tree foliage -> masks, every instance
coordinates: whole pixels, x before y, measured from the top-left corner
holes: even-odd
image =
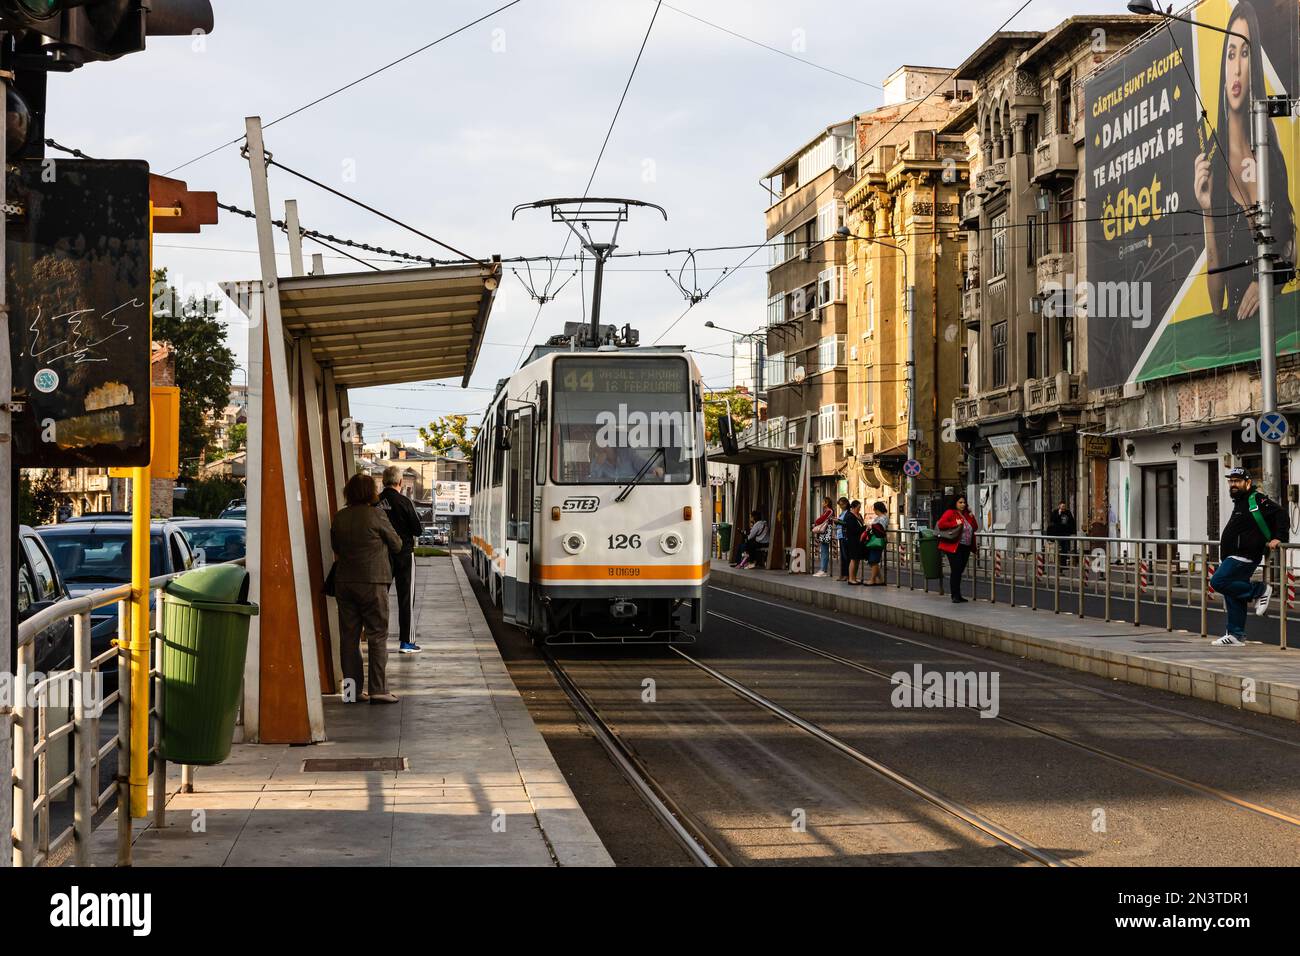
[[[474,444],[479,428],[468,424],[468,416],[461,414],[455,414],[442,417],[433,421],[427,427],[420,427],[419,433],[422,440],[431,451],[440,455],[448,455],[453,448],[459,449],[468,461],[472,456]]]
[[[247,439],[247,424],[242,422],[232,425],[228,432],[228,450],[232,452],[238,451],[245,448]]]
[[[718,422],[726,413],[727,403],[730,403],[731,415],[737,431],[743,430],[752,420],[754,412],[754,401],[750,394],[733,388],[709,393],[704,402],[704,413],[706,441],[710,443],[718,442]]]
[[[243,481],[222,479],[208,479],[187,482],[185,498],[176,500],[175,509],[176,516],[184,516],[206,518],[216,518],[232,500],[245,498],[246,492]]]
[[[54,471],[47,471],[37,474],[24,470],[20,475],[19,498],[19,520],[21,524],[36,526],[53,523],[60,503],[60,483]]]
[[[176,291],[167,281],[167,271],[163,269],[153,273],[153,340],[170,344],[175,358],[175,383],[180,389],[180,468],[182,476],[191,476],[196,473],[213,438],[211,419],[228,405],[235,355],[227,345],[227,327],[218,317],[221,303],[214,299],[191,296],[182,303]]]

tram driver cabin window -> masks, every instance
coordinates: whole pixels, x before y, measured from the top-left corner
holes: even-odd
[[[552,480],[558,484],[628,484],[638,478],[645,484],[689,484],[696,456],[690,384],[686,362],[678,357],[662,356],[650,358],[558,358],[554,365],[552,412],[553,445]]]

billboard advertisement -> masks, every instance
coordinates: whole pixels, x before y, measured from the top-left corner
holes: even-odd
[[[437,481],[435,485],[434,494],[435,513],[440,516],[466,516],[470,514],[471,508],[471,483],[461,481]]]
[[[1259,293],[1251,211],[1257,203],[1259,179],[1251,135],[1251,101],[1269,95],[1298,95],[1300,9],[1293,0],[1205,0],[1181,13],[1197,25],[1171,21],[1114,58],[1087,80],[1084,89],[1087,281],[1064,298],[1088,316],[1088,385],[1094,389],[1259,360]],[[1271,119],[1267,157],[1273,216],[1276,350],[1279,354],[1300,351],[1300,311],[1297,307],[1295,211],[1300,200],[1300,133],[1295,116]]]

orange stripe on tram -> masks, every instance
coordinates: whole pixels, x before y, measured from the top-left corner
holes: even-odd
[[[571,580],[700,580],[708,572],[709,564],[696,565],[622,566],[594,565],[535,565],[533,571],[536,579],[552,581]]]

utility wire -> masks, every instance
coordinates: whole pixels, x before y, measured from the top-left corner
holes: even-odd
[[[605,134],[602,144],[583,193],[583,201],[588,196],[634,78],[663,1],[657,0],[655,9],[651,17],[614,113]],[[523,341],[516,367],[522,363],[545,303],[543,300],[539,305],[529,330]],[[567,250],[572,233],[566,234],[560,257],[561,261]],[[549,293],[550,285],[549,280],[544,289],[544,293]],[[578,213],[581,213],[583,203],[579,202]]]
[[[813,68],[867,87],[884,92],[883,87],[824,66],[813,61],[769,45],[669,4],[663,4],[669,9],[681,15],[746,42]]]
[[[890,125],[861,155],[868,154],[905,121],[931,96],[942,88],[955,74],[960,67],[955,67],[923,97],[917,100],[908,111]],[[839,178],[838,175],[831,178],[829,182],[808,199],[797,211],[783,221],[777,232],[784,233],[786,227],[815,203],[827,190],[832,189]],[[1030,5],[1034,0],[1025,0],[994,32],[995,36]],[[655,339],[655,345],[683,319],[690,309],[689,308]],[[757,248],[743,259],[739,265],[745,265],[757,252]],[[725,273],[714,286],[715,288],[732,273]]]
[[[523,0],[512,0],[490,12],[361,77],[279,117],[263,125],[264,130],[291,118],[368,80],[418,55],[497,14],[517,4]],[[219,151],[242,141],[246,138],[242,135],[209,150],[167,171],[166,176],[208,157]]]

